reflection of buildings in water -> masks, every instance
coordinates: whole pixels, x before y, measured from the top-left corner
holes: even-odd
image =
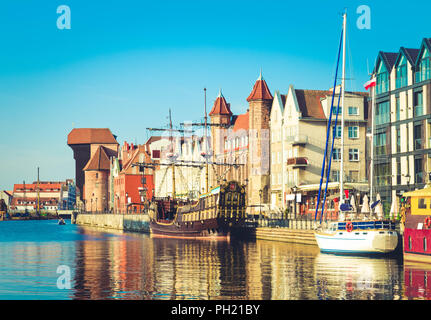
[[[404,298],[409,299],[422,299],[431,300],[431,265],[424,263],[419,263],[407,261],[404,261]]]
[[[149,298],[148,292],[152,292],[152,288],[147,287],[152,285],[151,277],[152,271],[151,269],[152,249],[151,245],[145,246],[143,241],[139,234],[134,240],[132,235],[125,235],[120,232],[115,233],[111,230],[108,234],[95,228],[81,228],[80,232],[86,236],[87,240],[78,242],[76,250],[75,293],[74,299],[113,299],[117,298],[136,299],[142,299]]]
[[[315,268],[315,276],[317,287],[317,299],[344,299],[367,300],[371,299],[376,300],[397,300],[401,299],[401,271],[398,267],[398,263],[396,259],[380,257],[373,258],[369,257],[342,256],[321,253],[316,257]]]
[[[319,251],[316,247],[296,244],[270,241],[258,240],[252,251],[248,248],[247,262],[247,285],[249,286],[247,294],[249,299],[277,300],[281,299],[285,300],[292,299],[308,299],[304,295],[310,287],[314,286],[313,280],[310,276],[315,257]]]
[[[245,295],[243,291],[245,274],[244,265],[244,252],[243,248],[236,245],[231,245],[225,242],[215,241],[164,239],[153,238],[155,250],[154,263],[154,271],[155,291],[159,298],[175,299],[182,298],[191,298],[210,299],[221,298],[226,299],[232,297],[238,298]]]

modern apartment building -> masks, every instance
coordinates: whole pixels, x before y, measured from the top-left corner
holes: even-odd
[[[423,187],[428,181],[427,173],[431,172],[431,161],[430,157],[431,149],[431,67],[430,62],[431,38],[424,38],[419,48],[414,49],[400,48],[398,52],[379,52],[373,74],[376,79],[376,100],[374,114],[374,148],[375,154],[374,179],[375,191],[381,194],[382,202],[390,206],[392,200],[405,191]],[[371,130],[371,121],[369,121],[369,130]]]

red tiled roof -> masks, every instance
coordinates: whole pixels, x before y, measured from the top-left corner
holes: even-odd
[[[327,95],[331,95],[332,93],[331,91],[317,90],[309,90],[295,89],[295,93],[298,103],[301,112],[303,117],[308,117],[320,119],[326,119],[324,111],[321,103],[321,99],[326,97]]]
[[[100,145],[94,154],[83,169],[83,171],[92,170],[110,170],[110,162],[106,148]]]
[[[246,113],[236,116],[235,121],[233,125],[233,132],[235,132],[242,129],[244,130],[248,130],[249,128],[249,112],[247,111]]]
[[[247,101],[256,100],[272,100],[273,98],[272,94],[271,94],[266,82],[262,77],[262,75],[261,74],[255,83],[253,89],[251,93],[247,99]]]
[[[114,136],[111,132],[109,128],[75,128],[68,134],[67,145],[80,144],[105,143],[110,144],[118,144]]]
[[[212,109],[209,114],[209,116],[216,115],[227,115],[231,116],[232,114],[231,110],[230,109],[230,103],[229,105],[226,101],[220,90],[220,92],[214,103],[214,105]]]

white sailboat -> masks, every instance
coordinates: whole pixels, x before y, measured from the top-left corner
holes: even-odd
[[[315,237],[321,252],[339,254],[379,254],[392,252],[396,249],[398,242],[398,235],[395,229],[395,224],[389,220],[376,220],[369,217],[361,220],[357,219],[356,214],[348,214],[352,207],[344,202],[343,173],[340,176],[340,212],[338,221],[330,222],[324,228],[321,224],[315,231]],[[341,90],[342,111],[341,130],[342,134],[341,145],[341,150],[345,150],[343,137],[344,129],[344,103],[345,81],[345,58],[346,36],[346,12],[343,15],[343,58]],[[343,213],[343,205],[351,208],[347,212]],[[343,172],[343,159],[341,159],[341,164],[340,172]],[[374,109],[374,101],[375,87],[373,93],[373,111]],[[371,190],[370,203],[372,203],[372,192]],[[373,173],[371,168],[371,181]],[[373,161],[373,154],[370,159]],[[368,206],[368,202],[363,204]],[[373,168],[373,162],[370,167]],[[373,151],[373,143],[371,148]],[[371,189],[373,188],[371,182]]]

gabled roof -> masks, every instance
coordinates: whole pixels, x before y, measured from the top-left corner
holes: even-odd
[[[416,66],[419,62],[421,58],[425,47],[427,47],[430,53],[431,51],[431,38],[424,38],[422,41],[418,54],[416,58],[415,64]]]
[[[109,128],[75,128],[68,134],[67,143],[68,145],[81,144],[91,144],[95,143],[108,144],[118,144],[115,136],[111,132]]]
[[[273,101],[273,105],[275,101],[277,101],[280,108],[281,113],[283,114],[284,110],[284,108],[286,101],[286,95],[282,95],[277,89],[275,92],[275,99]],[[272,111],[272,108],[271,109]]]
[[[399,53],[393,52],[384,52],[380,51],[377,58],[374,72],[378,71],[377,70],[377,66],[380,58],[383,61],[388,72],[390,72],[397,59]]]
[[[227,115],[231,116],[232,114],[231,110],[230,109],[230,104],[227,103],[226,100],[222,94],[221,90],[221,88],[218,96],[215,101],[212,109],[209,114],[209,116],[216,115]]]
[[[316,90],[310,90],[296,89],[294,90],[300,111],[302,113],[302,117],[307,117],[319,119],[326,119],[324,111],[321,103],[321,99],[325,98],[327,95],[331,95],[333,93],[330,91]]]
[[[99,171],[102,170],[110,170],[110,162],[108,154],[109,152],[105,147],[101,146],[99,146],[96,151],[83,169],[83,171],[95,170]]]
[[[247,101],[258,100],[272,100],[273,98],[272,94],[271,94],[266,82],[263,78],[262,76],[262,72],[261,72],[259,77],[255,83],[252,91],[249,96],[248,95]]]

